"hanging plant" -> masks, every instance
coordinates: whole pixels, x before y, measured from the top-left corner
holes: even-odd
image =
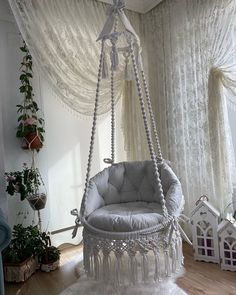
[[[42,186],[44,186],[40,173],[38,169],[33,167],[29,168],[24,162],[22,171],[10,172],[5,172],[5,177],[7,184],[6,191],[9,195],[13,196],[16,194],[20,194],[21,201],[28,199],[29,203],[33,210],[40,210],[44,208],[46,203],[46,194],[41,192]]]
[[[18,120],[19,124],[17,128],[16,136],[23,139],[24,143],[22,147],[26,149],[34,149],[39,150],[43,146],[44,138],[43,134],[45,133],[44,126],[44,118],[39,117],[38,113],[40,110],[37,103],[34,101],[34,97],[32,84],[31,79],[33,78],[32,63],[32,58],[25,42],[23,40],[23,46],[19,49],[25,54],[23,60],[21,64],[21,71],[20,80],[22,85],[20,87],[20,92],[24,95],[24,99],[22,104],[18,104],[17,107],[18,108],[17,112],[19,115]]]

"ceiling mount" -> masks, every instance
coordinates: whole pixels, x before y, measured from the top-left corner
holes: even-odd
[[[130,10],[144,14],[146,13],[160,3],[162,0],[125,0],[125,7]],[[113,4],[114,1],[116,2],[118,1],[119,3],[119,0],[97,0],[98,1],[107,3],[112,4]]]

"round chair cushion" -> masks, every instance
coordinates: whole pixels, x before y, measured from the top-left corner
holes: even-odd
[[[133,202],[114,204],[104,206],[96,210],[88,216],[88,223],[93,226],[99,229],[106,231],[124,232],[128,232],[140,230],[149,228],[154,226],[160,223],[163,217],[162,213],[161,204],[154,202],[147,202],[139,201],[137,202]]]

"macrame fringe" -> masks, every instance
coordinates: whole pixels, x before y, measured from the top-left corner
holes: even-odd
[[[120,286],[129,285],[134,285],[140,283],[156,283],[168,280],[171,276],[176,276],[182,272],[183,255],[182,254],[182,239],[178,235],[174,235],[170,245],[166,247],[159,243],[157,247],[153,249],[150,249],[150,243],[143,241],[136,240],[128,241],[117,241],[104,239],[103,241],[101,237],[92,238],[84,237],[84,245],[85,249],[89,245],[93,250],[85,251],[84,256],[84,264],[85,270],[88,276],[96,280],[100,280],[104,282],[113,284],[116,289]],[[93,245],[94,242],[97,245]]]

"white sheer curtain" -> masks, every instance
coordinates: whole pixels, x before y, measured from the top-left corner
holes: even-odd
[[[145,42],[140,42],[147,48],[150,89],[157,120],[163,152],[165,157],[171,160],[182,182],[186,201],[186,213],[190,212],[196,199],[202,194],[207,194],[214,205],[222,211],[225,205],[231,200],[232,192],[231,168],[234,161],[226,108],[226,98],[234,104],[233,94],[235,87],[235,67],[232,56],[234,49],[232,45],[233,21],[235,14],[235,1],[231,0],[165,0],[153,10],[142,17],[137,14],[128,12],[128,16],[139,35],[145,38]],[[107,6],[92,0],[43,0],[39,1],[27,0],[9,0],[20,29],[35,59],[52,85],[65,103],[78,112],[90,115],[93,108],[99,50],[99,45],[95,41],[105,21]],[[126,83],[123,116],[123,127],[126,147],[129,159],[147,158],[146,142],[138,103],[132,83]],[[104,114],[109,108],[109,81],[103,81],[104,85],[99,112]],[[121,92],[123,88],[120,71],[116,88]]]
[[[96,42],[105,22],[107,17],[106,13],[108,9],[107,5],[94,0],[42,0],[38,1],[30,0],[9,0],[13,12],[21,32],[36,62],[44,72],[47,78],[61,98],[69,107],[82,114],[91,115],[93,111],[94,99],[97,80],[97,74],[100,50],[100,42]],[[103,80],[101,91],[99,110],[100,114],[107,112],[110,108],[110,80]],[[118,100],[123,89],[123,71],[118,71],[115,86]],[[130,20],[135,29],[139,34],[140,20],[138,13],[127,12]]]
[[[234,86],[235,67],[232,61],[232,53],[235,52],[232,45],[233,21],[235,17],[235,1],[225,0],[206,1],[196,0],[165,0],[143,18],[146,41],[148,48],[150,88],[159,130],[161,143],[165,157],[171,161],[183,185],[186,204],[185,208],[187,215],[191,211],[196,200],[203,194],[207,194],[214,205],[222,211],[226,204],[232,200],[232,168],[234,160],[226,106],[226,93],[225,89]],[[126,138],[130,139],[134,135],[126,133]],[[135,154],[136,146],[134,142],[133,149]],[[137,137],[136,144],[141,141]]]

